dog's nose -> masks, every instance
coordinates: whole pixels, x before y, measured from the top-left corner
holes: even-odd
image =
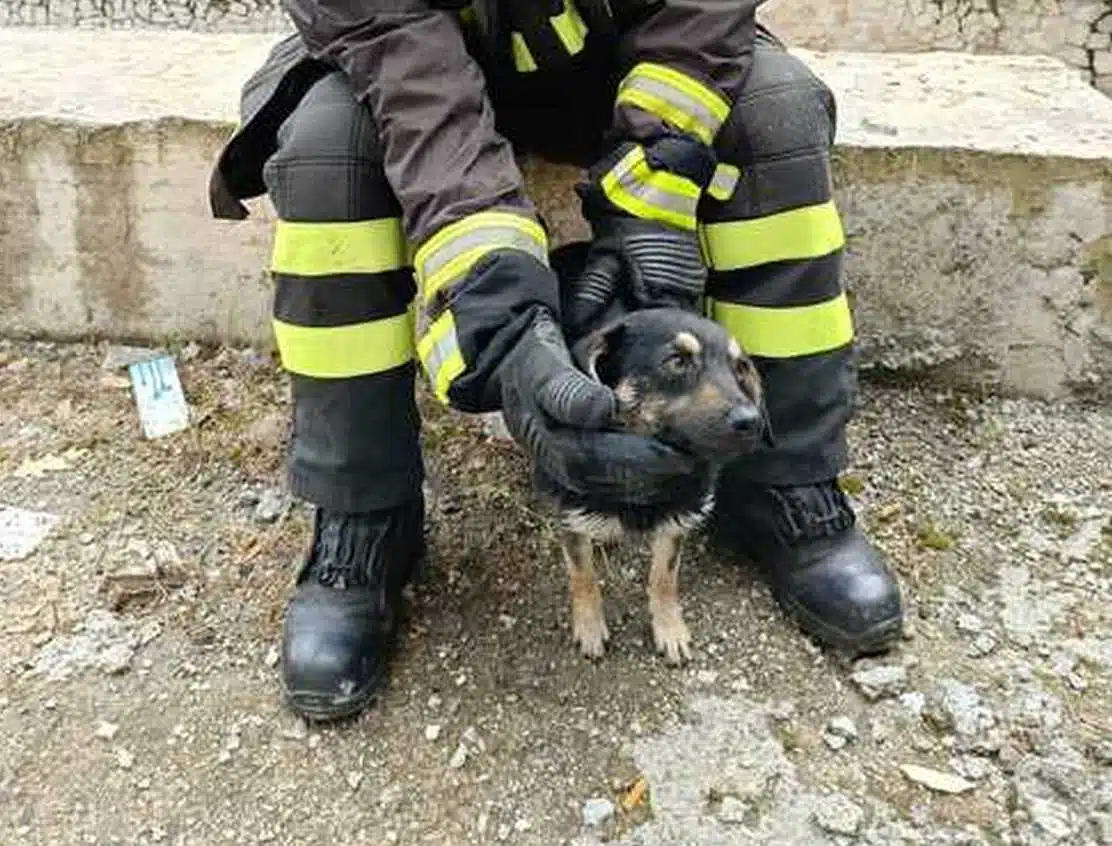
[[[736,406],[729,411],[727,418],[729,424],[734,431],[747,433],[757,431],[760,425],[761,417],[758,409],[754,405],[746,404]]]

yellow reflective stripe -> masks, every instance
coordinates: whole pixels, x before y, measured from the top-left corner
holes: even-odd
[[[730,104],[715,92],[693,78],[667,66],[651,63],[641,63],[634,67],[621,82],[616,103],[632,105],[654,114],[682,131],[693,134],[709,145],[729,115]]]
[[[768,358],[794,358],[826,352],[843,347],[854,339],[853,321],[846,294],[842,293],[836,298],[813,305],[793,307],[763,307],[743,305],[715,300],[710,305],[710,316],[728,331],[749,355]]]
[[[567,51],[570,55],[577,55],[584,47],[587,27],[573,1],[574,0],[564,0],[564,12],[550,19],[552,26]]]
[[[735,190],[740,177],[740,170],[736,166],[725,163],[719,163],[716,168],[715,172],[707,189],[707,193],[716,200],[724,202],[731,198]]]
[[[829,254],[843,247],[845,243],[844,231],[834,200],[796,209],[756,219],[706,224],[703,240],[709,266],[716,270],[735,270],[780,261],[809,259]]]
[[[412,310],[398,316],[352,325],[332,327],[309,327],[273,320],[275,339],[283,367],[290,373],[324,379],[348,378],[386,371],[400,366],[414,358],[413,315]]]
[[[459,347],[453,315],[449,312],[444,312],[431,326],[428,332],[417,344],[417,352],[437,398],[442,402],[447,402],[447,394],[453,381],[467,368]]]
[[[407,249],[400,218],[383,218],[363,221],[318,223],[295,222],[279,220],[276,224],[271,263],[272,272],[303,276],[316,276],[346,273],[379,273],[407,267]]]
[[[700,191],[695,183],[683,177],[664,171],[653,170],[647,162],[643,148],[635,146],[601,180],[602,191],[614,205],[642,219],[659,220],[687,230],[696,229],[696,214]]]
[[[518,32],[511,32],[511,46],[515,67],[518,72],[532,72],[538,69],[535,61],[522,35]]]
[[[426,303],[431,302],[437,291],[463,278],[477,260],[490,251],[508,248],[519,249],[532,255],[544,264],[548,261],[547,234],[536,221],[522,215],[508,212],[479,212],[442,228],[417,250],[415,257],[416,274]]]

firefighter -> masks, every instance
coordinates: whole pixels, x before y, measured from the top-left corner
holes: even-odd
[[[567,486],[604,495],[644,497],[688,466],[686,456],[653,441],[608,430],[616,398],[572,368],[562,332],[620,297],[639,308],[668,303],[704,310],[728,329],[755,360],[764,378],[775,443],[725,469],[717,494],[712,533],[722,551],[755,564],[783,609],[811,636],[855,655],[886,649],[900,634],[903,611],[899,588],[884,558],[863,534],[836,480],[846,458],[846,426],[854,396],[854,331],[841,277],[845,235],[832,196],[830,152],[835,130],[835,102],[829,89],[754,18],[760,0],[285,0],[295,31],[279,43],[243,89],[241,124],[221,153],[210,182],[211,210],[220,219],[244,219],[247,199],[267,194],[277,214],[271,263],[275,341],[294,394],[288,481],[294,494],[316,507],[312,538],[284,619],[282,674],[286,701],[300,714],[321,720],[364,710],[377,689],[397,633],[399,594],[424,560],[422,469],[414,391],[419,366],[439,401],[465,413],[502,410],[511,431],[533,460]],[[547,232],[527,194],[514,154],[520,151],[584,168],[578,197],[592,237],[575,299],[562,303],[551,267]]]

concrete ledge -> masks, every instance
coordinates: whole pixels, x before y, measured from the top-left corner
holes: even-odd
[[[939,54],[823,54],[799,51],[840,98],[836,189],[849,234],[848,277],[857,310],[863,366],[941,377],[961,384],[1052,397],[1078,392],[1112,398],[1112,104],[1055,59]],[[249,222],[211,221],[204,201],[208,168],[235,121],[238,87],[274,42],[269,35],[0,30],[0,332],[68,337],[102,335],[136,339],[194,338],[269,345],[267,259],[271,218],[266,201],[255,203]],[[536,198],[562,240],[583,235],[566,170],[530,161],[525,168]]]

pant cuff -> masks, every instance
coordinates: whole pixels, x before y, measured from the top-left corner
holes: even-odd
[[[320,508],[347,513],[356,513],[391,509],[412,501],[421,495],[425,469],[421,465],[407,470],[353,474],[326,473],[294,465],[290,466],[288,477],[291,493],[296,497]]]

